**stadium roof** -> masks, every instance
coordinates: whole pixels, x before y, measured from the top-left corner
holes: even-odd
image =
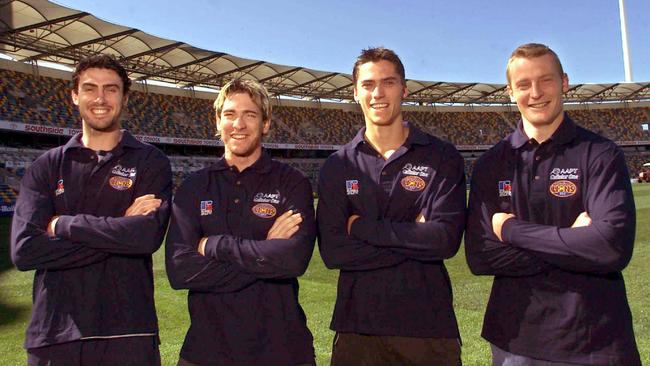
[[[168,82],[184,88],[201,87],[218,88],[234,77],[252,78],[263,83],[272,94],[314,100],[353,101],[353,83],[351,74],[314,70],[296,66],[279,65],[263,61],[246,59],[220,52],[201,49],[179,41],[164,39],[148,34],[137,29],[110,23],[97,18],[88,13],[64,7],[46,0],[0,0],[0,52],[8,55],[21,62],[47,61],[72,66],[82,57],[99,53],[109,53],[117,56],[135,80],[152,80]],[[404,102],[420,105],[456,105],[511,104],[504,84],[460,83],[429,81],[407,80],[409,95]],[[569,103],[590,103],[650,100],[650,83],[580,84],[572,85],[564,100]]]

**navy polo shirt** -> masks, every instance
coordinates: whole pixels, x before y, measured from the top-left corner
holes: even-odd
[[[50,150],[35,160],[23,177],[12,224],[11,253],[15,265],[21,270],[36,270],[34,280],[32,317],[27,330],[25,348],[33,348],[82,339],[122,336],[154,335],[158,332],[153,293],[152,254],[161,244],[169,216],[171,196],[171,170],[168,158],[155,147],[138,141],[129,133],[124,130],[121,141],[99,161],[96,153],[81,144],[81,134],[74,135],[66,145]],[[146,216],[122,217],[135,198],[151,193],[163,200],[161,207]],[[54,239],[47,236],[46,230],[49,222],[54,215],[59,215]]]
[[[551,138],[540,144],[526,136],[520,123],[517,130],[480,157],[475,166],[472,178],[466,239],[466,256],[473,273],[495,276],[483,326],[483,337],[497,346],[512,353],[544,360],[599,365],[640,365],[632,327],[631,313],[627,302],[622,272],[631,258],[635,232],[635,209],[629,177],[622,151],[612,142],[578,126],[566,116]],[[495,212],[513,213],[517,218],[507,220],[502,229],[503,243],[493,234],[491,220]],[[587,211],[592,220],[590,227],[570,228],[580,213]]]
[[[197,172],[185,180],[175,195],[169,232],[166,241],[166,268],[172,287],[190,289],[188,299],[191,322],[180,356],[189,362],[204,365],[290,365],[314,362],[313,338],[306,325],[306,317],[298,302],[298,282],[296,277],[304,273],[312,255],[316,233],[311,185],[303,174],[287,165],[273,160],[264,153],[259,160],[241,172],[227,164],[224,157],[208,168]],[[290,209],[302,213],[303,220],[298,231],[289,239],[265,239],[276,218]],[[208,237],[204,257],[196,250],[201,237]]]
[[[365,127],[361,129],[353,140],[328,158],[321,170],[319,182],[318,224],[319,228],[319,246],[322,258],[328,267],[340,270],[337,298],[331,325],[332,330],[377,335],[449,338],[458,338],[459,334],[453,307],[451,284],[443,260],[454,256],[459,249],[465,218],[465,178],[462,158],[453,146],[421,131],[409,123],[409,134],[405,142],[387,160],[364,140]],[[347,235],[347,219],[354,214],[361,216],[352,225],[351,234]],[[421,213],[426,219],[426,223],[415,223]]]

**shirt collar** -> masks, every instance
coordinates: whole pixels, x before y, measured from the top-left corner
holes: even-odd
[[[262,153],[259,159],[245,170],[250,170],[257,173],[266,173],[270,172],[272,168],[271,164],[272,160],[270,156],[267,154],[266,149],[262,148]],[[219,171],[230,170],[231,166],[227,162],[224,155],[219,158],[210,168],[212,170]],[[232,168],[234,169],[234,165]]]
[[[409,122],[405,122],[409,129],[409,133],[406,140],[403,145],[407,148],[414,144],[425,145],[429,143],[429,139],[425,133],[413,124]],[[366,127],[364,126],[358,131],[356,135],[351,141],[351,146],[356,149],[360,144],[365,143],[365,136]]]
[[[564,114],[563,120],[556,130],[549,139],[551,141],[558,144],[565,144],[571,142],[576,135],[576,125],[565,112]],[[510,135],[509,140],[513,148],[518,149],[525,145],[530,139],[523,130],[523,121],[520,119],[516,130]]]
[[[122,151],[124,147],[135,148],[141,148],[142,144],[127,130],[122,130],[122,138],[115,147],[111,150],[114,154],[118,154]],[[82,148],[86,148],[82,142],[82,132],[78,132],[65,144],[63,149],[64,153],[71,149]]]

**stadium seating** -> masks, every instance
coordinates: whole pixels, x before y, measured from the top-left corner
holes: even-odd
[[[215,135],[214,116],[212,100],[133,91],[130,96],[128,107],[123,117],[123,125],[133,133],[160,136],[188,138],[213,139]],[[8,70],[0,70],[0,120],[65,127],[79,127],[79,115],[69,99],[69,81],[30,75]],[[341,109],[301,107],[280,105],[273,108],[273,127],[266,141],[276,143],[324,144],[341,145],[349,141],[363,124],[363,117],[360,111],[349,111]],[[405,119],[438,136],[460,146],[477,145],[492,145],[508,134],[520,120],[518,112],[467,111],[451,112],[405,110],[404,115]],[[626,108],[570,110],[569,115],[580,124],[617,141],[646,141],[650,139],[650,133],[642,130],[641,125],[650,119],[650,108]]]
[[[26,74],[0,68],[0,120],[61,127],[79,127],[79,116],[69,97],[70,81]],[[133,133],[169,137],[213,139],[215,135],[213,100],[131,91],[128,107],[123,116],[123,125]],[[363,116],[359,110],[287,106],[282,104],[273,108],[272,129],[265,141],[274,143],[342,145],[349,141],[363,125]],[[497,142],[513,130],[520,118],[518,111],[457,111],[416,110],[405,108],[404,117],[424,130],[460,146],[488,146]],[[571,109],[567,112],[577,123],[617,141],[626,143],[650,140],[650,133],[640,126],[650,120],[650,108]],[[26,168],[43,151],[39,150],[11,148],[0,146],[0,182],[6,186],[1,194],[3,200],[15,199],[15,193],[10,186],[16,187]],[[206,166],[214,161],[214,157],[191,157],[171,156],[175,188],[190,173]],[[316,190],[318,172],[324,159],[283,159],[289,164],[304,172]],[[626,151],[626,159],[631,175],[635,176],[645,162],[650,161],[650,156],[641,151]],[[480,152],[475,153],[465,152],[466,172],[470,176],[474,161]]]
[[[5,205],[10,205],[8,206],[15,204],[15,203],[17,196],[17,192],[15,189],[8,185],[4,184],[0,184],[0,204]]]

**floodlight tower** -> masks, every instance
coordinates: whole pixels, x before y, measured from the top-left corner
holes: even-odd
[[[622,39],[622,45],[624,61],[625,75],[625,82],[632,82],[633,80],[629,48],[627,32],[627,25],[625,7],[625,0],[619,0],[619,8],[621,29]]]

